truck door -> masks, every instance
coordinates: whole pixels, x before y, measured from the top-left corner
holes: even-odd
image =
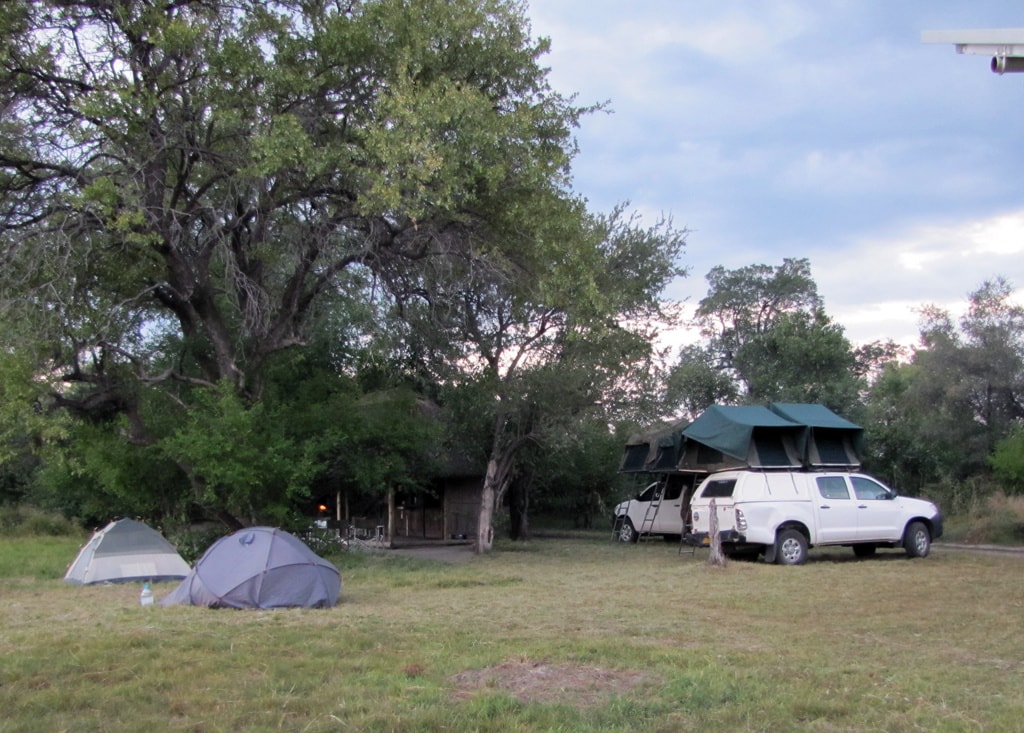
[[[683,489],[682,477],[670,476],[665,483],[662,502],[654,522],[653,533],[665,535],[680,535],[682,531],[682,501],[681,497]]]
[[[858,509],[858,540],[898,541],[903,533],[903,510],[894,492],[882,484],[865,476],[852,475],[850,479],[854,492]]]
[[[853,500],[845,477],[840,475],[822,475],[815,478],[817,493],[814,504],[818,528],[817,542],[824,544],[834,544],[857,539],[859,517],[858,502]]]

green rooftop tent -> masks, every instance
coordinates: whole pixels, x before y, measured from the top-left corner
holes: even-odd
[[[687,450],[684,459],[689,461],[688,470],[720,470],[733,467],[774,468],[796,468],[801,466],[800,453],[807,428],[803,425],[792,421],[762,406],[727,406],[711,405],[683,431],[684,439],[695,444],[697,460],[693,459],[695,451]],[[704,447],[702,456],[700,446]]]
[[[788,469],[812,468],[859,468],[864,430],[819,404],[774,403],[768,406],[710,406],[693,423],[681,422],[633,437],[627,442],[620,471],[627,472],[706,474],[736,468]]]
[[[810,467],[860,468],[861,463],[860,456],[863,450],[863,428],[841,417],[823,405],[798,403],[773,403],[768,406],[773,412],[794,422],[804,425],[808,428],[801,454],[804,464]]]
[[[170,543],[158,532],[142,522],[130,519],[121,519],[112,522],[101,530],[97,531],[80,551],[76,559],[68,568],[64,580],[73,584],[90,584],[110,582],[179,580],[190,572],[189,566]]]

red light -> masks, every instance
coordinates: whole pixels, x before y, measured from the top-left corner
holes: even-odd
[[[320,504],[318,507],[318,511],[324,512],[328,511],[328,507],[324,504]]]

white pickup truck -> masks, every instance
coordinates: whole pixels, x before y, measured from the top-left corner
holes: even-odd
[[[805,562],[809,547],[824,545],[850,546],[858,557],[872,555],[877,547],[903,547],[909,557],[924,557],[929,553],[931,542],[942,535],[943,521],[939,509],[932,502],[901,496],[874,478],[860,473],[830,472],[760,471],[740,470],[712,474],[700,484],[690,504],[691,526],[684,535],[684,542],[697,546],[710,545],[709,525],[712,508],[716,516],[723,553],[729,556],[756,556],[763,553],[766,561],[793,566]]]
[[[686,529],[684,522],[686,509],[699,478],[691,475],[668,475],[653,483],[632,498],[617,505],[613,512],[613,525],[614,535],[623,542],[637,542],[641,536],[658,536],[678,542]]]

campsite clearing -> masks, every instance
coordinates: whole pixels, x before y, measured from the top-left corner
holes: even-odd
[[[1024,710],[1017,683],[1024,671],[1024,641],[1009,623],[1024,611],[1023,558],[945,551],[918,562],[891,550],[862,561],[843,551],[813,552],[807,565],[791,569],[738,561],[717,569],[667,543],[611,544],[603,531],[592,539],[539,540],[523,545],[500,543],[497,552],[456,565],[377,553],[333,556],[346,581],[340,605],[329,609],[243,612],[186,607],[138,607],[138,584],[71,586],[61,582],[62,566],[45,575],[22,576],[9,564],[0,582],[0,731],[215,731],[223,730],[542,731],[712,730],[907,731],[1018,731]],[[34,539],[0,540],[0,555],[14,542],[32,544]],[[174,584],[157,585],[159,600]],[[68,541],[67,562],[79,545]]]

